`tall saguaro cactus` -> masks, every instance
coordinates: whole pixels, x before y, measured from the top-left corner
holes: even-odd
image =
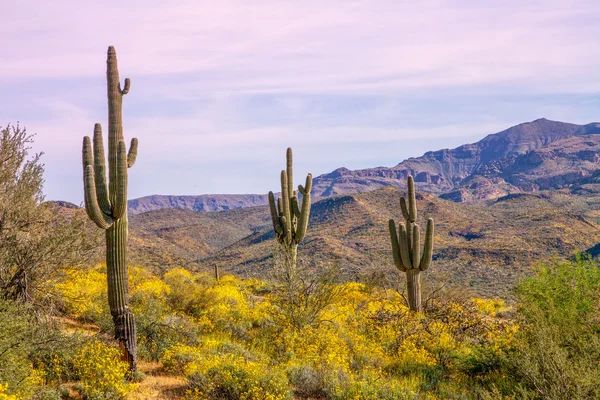
[[[430,266],[432,259],[434,227],[434,222],[432,218],[428,218],[426,229],[424,247],[421,255],[420,236],[420,227],[416,224],[417,214],[417,208],[414,184],[412,176],[408,176],[408,204],[404,197],[400,198],[401,211],[407,223],[399,223],[399,236],[396,228],[396,224],[393,219],[389,219],[389,226],[392,248],[393,259],[396,266],[399,270],[406,273],[409,306],[412,311],[420,312],[422,308],[421,303],[421,280],[420,273],[425,270]]]
[[[93,148],[89,136],[83,138],[83,156],[85,207],[90,219],[106,232],[106,256],[109,305],[115,328],[115,336],[123,353],[123,359],[129,363],[131,372],[135,371],[137,355],[136,332],[135,318],[128,306],[128,277],[127,254],[128,223],[127,216],[127,198],[128,170],[136,161],[138,142],[136,138],[132,139],[129,151],[127,154],[123,133],[122,118],[122,106],[123,96],[128,93],[130,86],[130,79],[126,78],[123,89],[120,84],[115,47],[109,46],[107,58],[107,76],[109,120],[108,127],[108,185],[107,187],[105,159],[101,125],[97,122],[94,127]]]
[[[300,209],[298,193],[293,187],[293,168],[292,149],[288,148],[286,154],[286,170],[281,170],[281,197],[276,200],[273,192],[269,192],[268,196],[273,226],[277,239],[285,250],[287,255],[290,259],[291,265],[295,268],[297,255],[297,246],[305,237],[308,225],[311,203],[310,196],[310,192],[312,188],[312,175],[308,173],[304,187],[299,185],[298,190],[302,196],[302,204]]]

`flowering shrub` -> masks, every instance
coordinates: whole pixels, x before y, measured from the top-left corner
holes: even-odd
[[[18,400],[18,397],[15,395],[11,395],[6,393],[8,389],[8,384],[4,384],[0,383],[0,400]]]
[[[281,293],[257,279],[243,280],[227,274],[217,282],[208,274],[190,272],[181,268],[170,270],[161,279],[144,269],[132,268],[130,273],[131,305],[137,320],[140,357],[161,361],[167,373],[185,376],[189,382],[185,399],[286,399],[295,396],[338,399],[463,398],[474,390],[497,387],[502,383],[501,360],[512,343],[518,327],[503,318],[505,305],[500,299],[438,300],[429,303],[425,313],[416,314],[409,311],[399,293],[392,290],[366,286],[360,283],[328,284],[340,295],[329,298],[318,309],[318,318],[311,324],[296,324],[282,313]],[[74,369],[88,371],[80,375],[82,390],[89,397],[103,398],[118,397],[127,391],[127,384],[121,379],[127,366],[107,360],[118,360],[119,353],[114,349],[103,355],[95,347],[88,347],[87,356],[77,358]],[[86,319],[105,307],[105,276],[99,269],[72,275],[73,280],[58,287],[73,299],[87,299],[84,305],[81,301],[65,300],[67,307],[74,315]],[[98,364],[109,365],[114,369],[104,377]]]
[[[182,373],[188,378],[189,388],[186,393],[186,398],[193,399],[211,399],[215,398],[237,400],[283,400],[291,398],[291,394],[287,377],[284,371],[268,364],[268,359],[251,353],[235,343],[213,339],[206,339],[197,347],[177,345],[165,353],[164,364],[166,369],[173,372]]]
[[[65,280],[55,286],[63,298],[64,306],[69,314],[74,317],[92,321],[96,321],[104,314],[109,313],[108,304],[106,275],[99,267],[89,271],[70,270],[66,272],[67,275]]]
[[[79,387],[83,395],[90,400],[95,400],[120,399],[131,389],[131,385],[125,382],[124,377],[128,370],[128,364],[120,360],[120,353],[118,349],[106,345],[98,341],[91,341],[80,348],[75,355],[73,362],[75,371],[79,379],[80,384]]]

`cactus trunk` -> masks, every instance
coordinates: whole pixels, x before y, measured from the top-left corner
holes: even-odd
[[[130,311],[128,305],[128,273],[126,254],[128,222],[126,216],[117,220],[111,227],[106,230],[106,242],[107,250],[106,254],[107,268],[108,294],[109,305],[115,328],[114,335],[122,351],[122,359],[129,363],[130,367],[135,369],[137,355],[136,332],[136,328],[134,315]]]
[[[422,312],[421,301],[421,288],[420,269],[411,269],[406,271],[408,301],[410,310],[418,312]]]

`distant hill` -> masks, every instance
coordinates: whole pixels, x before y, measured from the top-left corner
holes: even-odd
[[[129,213],[133,215],[150,211],[167,208],[186,209],[196,211],[219,211],[263,205],[268,204],[267,195],[249,194],[228,194],[224,195],[199,195],[195,196],[189,195],[182,196],[174,195],[151,195],[127,201]]]
[[[130,234],[129,242],[130,254],[130,261],[163,269],[178,266],[198,265],[197,261],[202,258],[216,253],[220,250],[243,238],[265,229],[271,225],[270,215],[266,213],[266,207],[246,207],[248,208],[208,213],[182,209],[163,209],[130,216],[129,220]]]
[[[422,157],[410,158],[393,167],[378,167],[352,171],[343,167],[314,178],[313,195],[314,200],[325,197],[366,192],[383,187],[395,187],[404,188],[408,175],[414,176],[420,190],[428,192],[456,202],[469,202],[494,199],[513,193],[533,193],[544,190],[556,190],[565,189],[579,195],[600,194],[600,123],[580,125],[542,119],[517,125],[501,132],[489,135],[476,143],[463,145],[457,148],[426,152]],[[197,211],[220,211],[268,204],[266,195],[252,195],[149,196],[128,201],[130,213],[135,214],[165,208],[179,208]]]

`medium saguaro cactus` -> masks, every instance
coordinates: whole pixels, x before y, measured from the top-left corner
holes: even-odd
[[[281,197],[276,200],[273,192],[269,192],[268,196],[273,226],[277,239],[285,250],[286,256],[290,258],[291,265],[295,268],[297,255],[297,246],[305,237],[308,225],[311,203],[310,196],[310,192],[312,188],[312,175],[308,173],[304,187],[300,184],[298,187],[298,192],[294,190],[293,185],[293,168],[292,149],[288,147],[286,155],[286,170],[281,170]],[[299,191],[302,196],[302,204],[300,209],[298,195]]]
[[[407,286],[409,307],[413,311],[420,312],[422,308],[421,303],[421,284],[420,273],[425,270],[430,266],[432,259],[434,228],[434,222],[432,218],[428,218],[426,229],[424,246],[422,255],[420,245],[420,227],[416,224],[417,214],[417,208],[414,184],[412,176],[408,176],[408,205],[404,197],[400,198],[401,211],[407,223],[399,223],[399,236],[396,229],[396,225],[393,219],[389,219],[389,228],[392,246],[393,259],[396,266],[399,270],[406,273],[407,279]]]
[[[128,170],[136,161],[138,142],[136,138],[132,139],[129,151],[127,154],[123,133],[122,118],[122,104],[123,96],[128,93],[130,86],[129,78],[125,79],[124,89],[120,84],[115,47],[109,46],[107,58],[107,78],[109,119],[108,128],[108,187],[107,185],[104,149],[101,124],[96,123],[94,128],[93,147],[88,135],[83,139],[83,158],[85,207],[90,219],[106,232],[106,256],[109,305],[115,328],[115,337],[118,341],[125,361],[129,363],[131,372],[135,372],[137,355],[136,332],[135,318],[128,306],[128,277],[127,254],[128,223],[127,216],[127,190]]]

